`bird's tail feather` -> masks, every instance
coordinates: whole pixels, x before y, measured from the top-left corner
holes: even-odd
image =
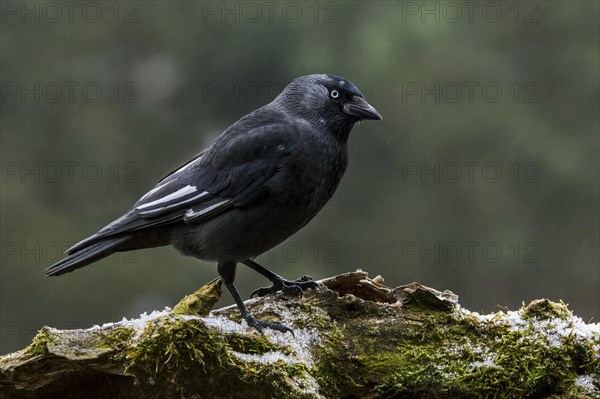
[[[104,239],[81,250],[70,255],[49,267],[45,271],[47,276],[55,276],[70,272],[87,265],[112,254],[117,251],[117,247],[131,239],[130,235],[123,236]]]

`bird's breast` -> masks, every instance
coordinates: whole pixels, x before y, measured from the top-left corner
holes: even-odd
[[[343,148],[329,148],[314,152],[300,160],[289,163],[280,178],[287,183],[282,185],[285,189],[274,194],[283,206],[291,210],[295,210],[309,220],[331,199],[346,169],[347,163],[347,151]]]

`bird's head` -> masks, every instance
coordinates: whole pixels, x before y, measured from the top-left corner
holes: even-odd
[[[359,89],[350,81],[340,76],[321,74],[303,76],[295,79],[285,88],[275,101],[282,105],[287,110],[313,123],[327,126],[335,131],[339,130],[347,135],[356,122],[367,119],[378,120],[383,119],[378,111],[366,101]]]

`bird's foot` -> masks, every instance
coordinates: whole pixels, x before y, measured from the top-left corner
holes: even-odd
[[[265,328],[269,328],[270,329],[279,331],[284,333],[289,332],[293,335],[295,335],[292,329],[281,323],[277,322],[269,322],[258,319],[252,315],[247,315],[245,319],[249,326],[254,328],[261,333],[262,333]]]
[[[256,296],[262,297],[263,296],[281,291],[286,295],[303,297],[303,290],[318,288],[319,284],[311,277],[306,275],[298,279],[292,281],[281,278],[274,281],[272,286],[268,287],[262,287],[257,289],[252,292],[251,297],[252,298]]]

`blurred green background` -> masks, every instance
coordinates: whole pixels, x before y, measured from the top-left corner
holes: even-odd
[[[124,212],[160,178],[208,145],[222,130],[244,114],[270,101],[294,77],[315,72],[343,75],[355,83],[385,119],[356,126],[350,138],[350,166],[334,198],[307,227],[259,260],[290,279],[306,274],[321,278],[361,268],[395,286],[415,281],[459,294],[462,306],[487,313],[542,297],[566,301],[586,321],[599,319],[599,30],[599,3],[584,1],[522,2],[196,2],[192,1],[112,2],[3,2],[1,10],[1,160],[2,164],[0,302],[1,354],[24,347],[44,323],[63,328],[91,326],[174,305],[180,298],[216,276],[216,266],[181,256],[169,247],[113,256],[60,278],[44,278],[43,269],[59,259],[68,245],[88,236]],[[240,265],[237,284],[244,297],[267,281]],[[220,304],[233,303],[227,293]]]

